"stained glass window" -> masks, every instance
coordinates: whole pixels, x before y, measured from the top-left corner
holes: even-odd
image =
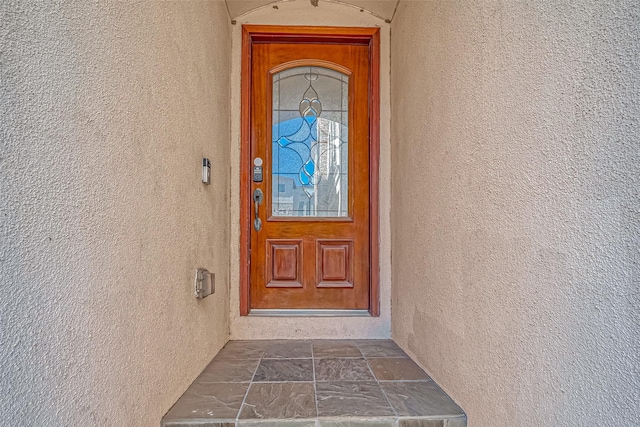
[[[292,68],[273,75],[273,105],[271,154],[272,158],[272,187],[279,191],[272,191],[272,216],[348,217],[348,75],[327,68],[307,66]]]

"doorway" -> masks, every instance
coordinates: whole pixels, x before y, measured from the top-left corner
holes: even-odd
[[[375,316],[379,315],[378,255],[379,55],[378,28],[317,27],[281,27],[244,25],[243,30],[241,164],[241,302],[241,315],[253,314],[284,313],[309,315],[314,313],[344,315],[364,313]]]

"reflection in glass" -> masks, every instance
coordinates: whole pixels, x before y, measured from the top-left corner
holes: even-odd
[[[273,75],[272,160],[272,216],[344,217],[348,215],[348,76],[328,68],[307,66],[289,69]]]

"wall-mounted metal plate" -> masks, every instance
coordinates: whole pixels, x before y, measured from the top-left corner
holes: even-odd
[[[194,283],[195,291],[195,297],[201,299],[207,297],[215,292],[215,274],[211,273],[207,270],[202,268],[198,268],[195,272],[195,279]]]

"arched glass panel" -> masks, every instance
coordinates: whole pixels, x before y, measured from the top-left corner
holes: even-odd
[[[273,102],[271,158],[272,162],[272,215],[282,217],[348,217],[348,111],[349,75],[323,67],[305,66],[288,69],[273,75]]]

